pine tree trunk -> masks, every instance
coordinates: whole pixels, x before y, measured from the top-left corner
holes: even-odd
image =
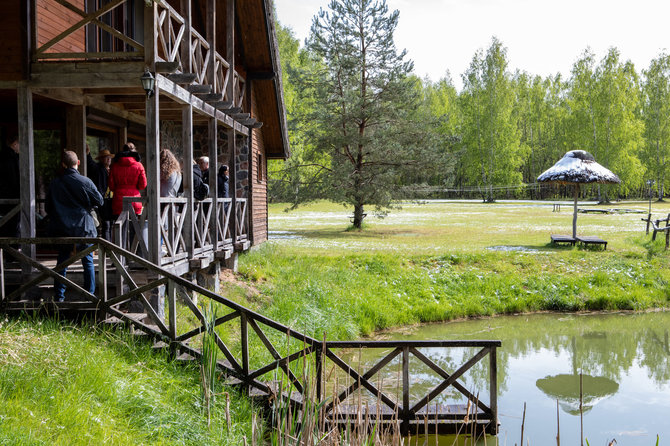
[[[363,204],[357,203],[354,207],[354,211],[353,224],[354,228],[359,229],[361,229],[363,220],[364,218],[364,209]]]

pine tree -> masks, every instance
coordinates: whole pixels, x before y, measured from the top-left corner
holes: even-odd
[[[436,164],[431,159],[436,151],[432,149],[431,132],[426,131],[426,122],[418,111],[421,91],[420,79],[410,76],[414,64],[406,58],[406,51],[397,51],[392,37],[398,23],[398,11],[389,12],[385,0],[332,0],[327,11],[322,9],[314,19],[307,48],[324,68],[303,79],[303,88],[313,88],[316,107],[312,116],[312,142],[321,153],[320,160],[314,162],[323,168],[315,178],[320,185],[310,187],[314,197],[318,195],[353,207],[353,226],[360,229],[365,215],[365,206],[373,205],[378,212],[383,212],[391,206],[392,200],[400,197],[400,177],[409,171]]]

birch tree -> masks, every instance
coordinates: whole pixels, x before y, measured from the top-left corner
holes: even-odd
[[[650,175],[655,181],[659,200],[663,198],[667,179],[667,171],[670,160],[670,55],[662,54],[657,58],[652,60],[648,69],[643,71],[642,98],[642,115],[645,125],[645,143],[642,153],[642,159]]]

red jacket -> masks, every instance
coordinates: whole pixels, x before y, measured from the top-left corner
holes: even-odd
[[[143,165],[137,161],[131,156],[124,156],[123,152],[118,160],[111,166],[108,187],[113,192],[112,203],[112,209],[113,215],[119,215],[123,209],[123,197],[140,197],[139,191],[147,187],[147,179]],[[139,215],[142,211],[142,207],[141,203],[133,203],[134,211]]]

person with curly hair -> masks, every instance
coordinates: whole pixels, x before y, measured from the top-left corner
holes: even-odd
[[[162,149],[159,154],[160,160],[160,197],[177,197],[179,192],[180,186],[182,181],[182,177],[180,163],[169,149]]]

